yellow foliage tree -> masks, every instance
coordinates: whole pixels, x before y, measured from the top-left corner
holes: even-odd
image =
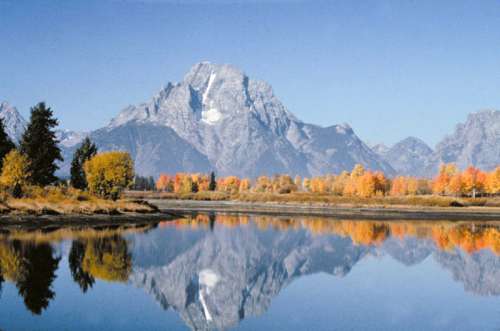
[[[257,192],[271,192],[272,190],[272,183],[268,176],[261,176],[257,179],[256,184],[254,190]]]
[[[376,190],[376,178],[373,173],[369,172],[365,172],[364,174],[360,176],[357,180],[357,194],[362,197],[371,197],[375,194]]]
[[[361,177],[365,172],[365,171],[364,167],[360,164],[356,164],[352,170],[351,173],[351,178],[355,179],[356,178]]]
[[[251,184],[250,179],[246,178],[245,178],[241,180],[239,190],[241,192],[248,192],[250,190]]]
[[[472,197],[475,197],[477,193],[484,191],[486,179],[486,175],[478,169],[474,167],[470,166],[464,171],[462,176],[463,180],[464,190],[466,193],[470,193]]]
[[[9,187],[13,187],[16,185],[23,185],[27,184],[29,176],[29,162],[28,158],[17,150],[12,150],[4,157],[2,171],[0,178],[0,183],[5,186]]]
[[[132,183],[134,176],[134,171],[133,162],[130,156],[127,152],[112,151],[98,154],[91,159],[85,162],[84,169],[88,184],[89,192],[108,198],[115,198],[119,197],[120,193]]]
[[[488,173],[486,181],[486,187],[487,193],[492,194],[499,194],[500,192],[500,166],[497,167],[497,168],[489,173]]]
[[[455,174],[453,177],[452,176],[448,185],[447,191],[451,194],[458,196],[462,195],[464,190],[464,184],[463,179],[461,174]]]

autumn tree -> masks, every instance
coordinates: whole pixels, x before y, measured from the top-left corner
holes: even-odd
[[[99,195],[103,197],[117,199],[122,191],[131,185],[134,178],[134,171],[133,162],[129,154],[126,152],[111,151],[98,154],[84,163],[84,169],[86,178],[88,182],[88,187],[90,192]]]
[[[272,190],[272,183],[268,176],[261,176],[257,179],[254,190],[257,192],[271,192]]]
[[[400,176],[396,177],[392,180],[392,181],[390,193],[391,196],[403,196],[407,194],[408,192],[408,184],[406,178],[407,177]]]
[[[303,189],[302,182],[302,178],[298,175],[296,175],[294,179],[294,183],[298,191],[302,191]]]
[[[353,168],[351,172],[351,178],[355,179],[361,177],[365,172],[365,171],[364,167],[360,164],[356,164]]]
[[[3,165],[2,170],[0,177],[0,183],[5,186],[13,190],[12,192],[15,197],[20,197],[22,194],[22,188],[27,185],[30,177],[29,166],[29,161],[27,157],[19,152],[18,150],[14,149],[8,153],[5,157],[3,161]]]
[[[462,195],[464,191],[464,183],[461,173],[456,173],[458,174],[453,175],[450,180],[448,184],[446,189],[448,193],[453,195],[458,196]]]
[[[486,181],[486,187],[487,193],[492,194],[499,194],[500,192],[500,166],[498,166],[498,167],[489,173],[488,173]]]
[[[193,189],[193,181],[191,176],[187,174],[182,174],[179,176],[180,180],[179,185],[178,183],[176,192],[179,193],[192,193]],[[177,174],[176,177],[177,179]]]
[[[53,111],[42,102],[31,109],[31,113],[30,120],[24,133],[21,140],[20,147],[21,152],[27,156],[29,160],[29,166],[30,182],[36,185],[44,186],[52,183],[56,181],[55,171],[59,168],[56,162],[63,160],[58,144],[59,142],[56,138],[55,128],[59,123],[53,116]]]
[[[447,191],[448,185],[451,179],[458,171],[456,164],[442,164],[439,169],[439,173],[434,179],[432,185],[432,189],[433,193],[442,195],[448,192]]]
[[[344,171],[342,173],[334,178],[331,189],[331,192],[336,195],[342,195],[344,192],[345,187],[347,183],[350,179],[350,176],[348,172]]]
[[[206,175],[199,175],[197,179],[198,190],[201,192],[208,191],[209,191],[210,185],[210,177]]]
[[[375,194],[384,196],[390,189],[390,184],[388,179],[385,176],[383,172],[379,171],[378,171],[373,174],[375,182]]]
[[[97,148],[95,144],[87,137],[86,137],[78,149],[74,153],[70,171],[71,177],[71,184],[74,188],[81,189],[87,189],[87,182],[83,168],[84,163],[89,160],[97,154]]]
[[[486,175],[480,170],[474,167],[470,166],[463,172],[463,179],[464,191],[470,194],[474,199],[477,193],[484,191],[486,180]]]
[[[239,192],[248,192],[250,190],[251,186],[251,182],[249,178],[243,178],[240,183]]]
[[[286,175],[278,175],[273,178],[272,189],[272,191],[281,194],[289,193],[297,191],[297,188],[294,182],[290,176]]]
[[[159,191],[173,191],[173,184],[169,176],[165,174],[160,174],[156,182],[156,189]],[[171,182],[172,184],[172,189],[170,190],[168,189]]]
[[[415,195],[418,193],[419,189],[419,183],[417,178],[412,177],[408,177],[407,182],[407,194],[410,195]]]
[[[361,176],[357,178],[357,186],[356,190],[358,195],[362,197],[371,197],[375,194],[376,188],[376,178],[373,173],[368,171],[369,172],[364,172]]]
[[[217,185],[220,191],[228,192],[229,193],[233,194],[238,192],[240,185],[240,180],[238,177],[234,176],[227,176],[229,177],[221,178]]]

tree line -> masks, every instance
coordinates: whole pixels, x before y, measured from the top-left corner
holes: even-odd
[[[21,198],[31,186],[43,187],[63,183],[54,175],[59,168],[58,163],[63,161],[63,159],[55,129],[58,122],[49,106],[42,102],[31,108],[30,120],[17,146],[9,137],[5,131],[4,123],[0,118],[0,189],[8,192],[15,198]],[[128,153],[119,151],[114,151],[99,153],[96,146],[88,137],[83,142],[75,152],[71,164],[71,178],[69,183],[74,189],[87,190],[93,194],[106,198],[118,198],[121,192],[132,184],[134,179],[134,168],[132,159]]]
[[[355,196],[367,198],[377,196],[395,196],[424,195],[431,194],[475,197],[479,195],[500,195],[500,166],[488,173],[471,166],[464,171],[459,171],[455,164],[441,164],[437,177],[431,179],[402,176],[390,178],[382,172],[366,170],[362,165],[356,164],[350,172],[345,171],[337,175],[329,175],[303,178],[299,176],[293,178],[289,175],[261,176],[254,180],[232,176],[216,178],[213,172],[209,175],[197,173],[178,173],[174,175],[161,174],[156,181],[156,189],[163,192],[184,193],[193,193],[207,191],[217,191],[231,194],[251,192],[284,194],[298,192],[307,192],[317,194],[329,194],[341,196]]]

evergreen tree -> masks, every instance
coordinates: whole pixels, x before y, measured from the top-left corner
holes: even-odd
[[[3,160],[6,155],[13,149],[16,147],[5,131],[3,120],[0,117],[0,169],[2,168],[3,164]]]
[[[80,189],[84,189],[87,187],[87,183],[84,172],[83,168],[83,164],[97,154],[97,148],[95,144],[87,137],[80,146],[75,152],[71,164],[71,171],[70,169],[71,177],[71,185],[75,188]]]
[[[55,171],[59,168],[55,161],[63,161],[56,137],[54,128],[58,125],[58,121],[53,116],[53,111],[42,102],[31,108],[30,121],[22,137],[20,146],[21,152],[27,156],[30,162],[29,164],[30,182],[33,184],[43,186],[48,185],[56,181]]]
[[[149,178],[148,176],[148,190],[151,191],[156,191],[156,184],[154,179],[151,175]]]
[[[212,171],[210,175],[209,191],[215,191],[217,186],[216,180],[215,173]]]

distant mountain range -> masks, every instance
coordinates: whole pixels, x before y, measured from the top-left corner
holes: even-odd
[[[246,177],[284,173],[293,175],[312,176],[349,170],[357,163],[363,164],[366,168],[384,171],[387,175],[403,174],[407,175],[430,176],[435,173],[440,162],[455,162],[462,168],[470,164],[489,170],[500,163],[500,111],[484,111],[470,115],[465,124],[458,125],[456,131],[439,143],[434,151],[421,140],[409,137],[390,148],[380,145],[369,148],[347,124],[323,127],[303,122],[290,113],[274,94],[270,85],[264,82],[251,79],[238,69],[229,65],[220,65],[203,62],[193,66],[181,83],[169,83],[149,102],[125,108],[106,127],[87,133],[68,131],[58,131],[65,160],[61,166],[60,175],[68,175],[72,154],[81,140],[86,136],[91,136],[101,150],[119,149],[129,151],[135,160],[136,172],[142,175],[156,176],[161,172],[174,173],[179,171],[200,172],[216,171],[220,175],[235,175]],[[0,114],[12,139],[18,141],[26,125],[26,120],[9,103],[3,102],[0,106]]]
[[[456,163],[459,168],[463,169],[470,165],[478,167],[484,170],[491,170],[500,164],[500,110],[484,110],[469,115],[465,123],[458,124],[454,132],[439,142],[434,150],[418,138],[409,137],[397,143],[390,148],[380,144],[372,146],[373,150],[394,168],[398,174],[428,177],[435,175],[441,163]]]

